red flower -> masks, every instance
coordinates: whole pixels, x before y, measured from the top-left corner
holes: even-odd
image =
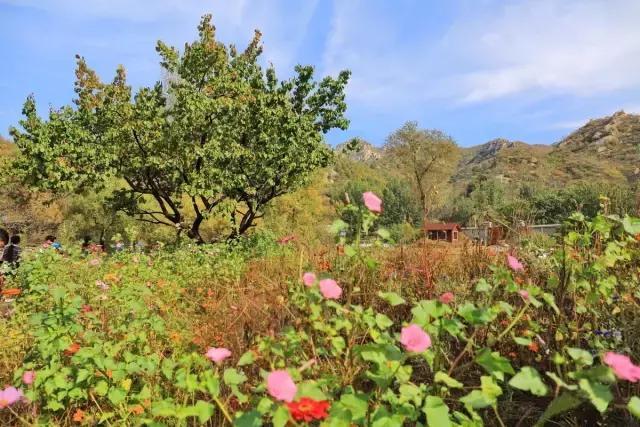
[[[302,421],[309,422],[315,420],[320,420],[325,419],[328,415],[327,411],[330,407],[330,403],[327,401],[318,401],[307,397],[303,397],[299,401],[295,402],[286,403],[292,417],[297,421]]]
[[[92,307],[89,305],[86,304],[82,306],[81,311],[83,313],[88,313],[92,311]]]

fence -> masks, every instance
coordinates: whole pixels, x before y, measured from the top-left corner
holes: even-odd
[[[485,244],[492,245],[503,239],[506,234],[505,227],[487,226],[482,227],[462,227],[461,232],[470,239]],[[552,235],[558,232],[561,228],[561,224],[538,224],[516,228],[516,233],[520,234],[541,233],[547,235]]]

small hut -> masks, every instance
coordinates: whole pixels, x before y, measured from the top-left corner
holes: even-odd
[[[461,228],[459,224],[455,223],[425,223],[423,228],[425,235],[429,240],[440,241],[446,241],[452,243],[458,241],[459,233]]]

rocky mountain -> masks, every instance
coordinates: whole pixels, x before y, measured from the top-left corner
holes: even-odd
[[[620,110],[611,116],[592,120],[562,140],[555,144],[556,151],[563,154],[570,153],[594,158],[603,163],[608,163],[619,170],[628,180],[633,181],[640,179],[640,115],[629,114]]]
[[[360,138],[352,138],[352,139],[340,144],[335,147],[335,152],[343,154],[353,160],[369,163],[380,159],[384,155],[381,149],[374,146],[368,142]]]
[[[481,175],[507,182],[533,182],[556,187],[579,181],[634,182],[640,178],[640,115],[627,114],[621,111],[611,116],[592,120],[563,139],[551,145],[531,145],[523,142],[500,139],[493,140],[479,146],[463,149],[463,157],[454,176],[454,182],[463,183]]]

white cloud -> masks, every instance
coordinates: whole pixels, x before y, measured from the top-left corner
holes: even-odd
[[[393,108],[408,104],[418,105],[434,101],[444,101],[445,107],[485,102],[506,97],[525,96],[535,99],[552,95],[590,96],[640,86],[640,2],[636,0],[525,0],[514,2],[489,1],[468,3],[465,11],[456,16],[444,32],[427,34],[429,29],[402,28],[402,22],[394,22],[373,2],[336,0],[331,33],[324,56],[324,65],[329,70],[347,67],[354,71],[354,80],[350,90],[350,99],[378,108]]]
[[[295,61],[296,53],[305,37],[308,26],[319,0],[311,0],[293,3],[288,0],[263,1],[237,0],[18,0],[0,0],[0,5],[4,4],[41,10],[58,19],[63,19],[71,24],[69,33],[53,35],[59,40],[71,40],[78,35],[73,33],[74,27],[83,26],[102,25],[103,20],[111,20],[142,25],[137,33],[125,35],[135,39],[124,42],[122,48],[130,48],[130,42],[141,42],[148,43],[149,39],[155,40],[162,35],[176,40],[177,47],[181,47],[183,42],[192,40],[200,17],[206,13],[211,13],[219,35],[227,42],[235,42],[241,49],[253,36],[253,29],[262,30],[265,48],[264,59],[283,68],[291,68]],[[121,35],[102,33],[85,38],[81,42],[84,46],[107,47],[114,46],[113,40]],[[157,28],[158,33],[150,33],[149,26]],[[153,49],[152,45],[147,49]]]

